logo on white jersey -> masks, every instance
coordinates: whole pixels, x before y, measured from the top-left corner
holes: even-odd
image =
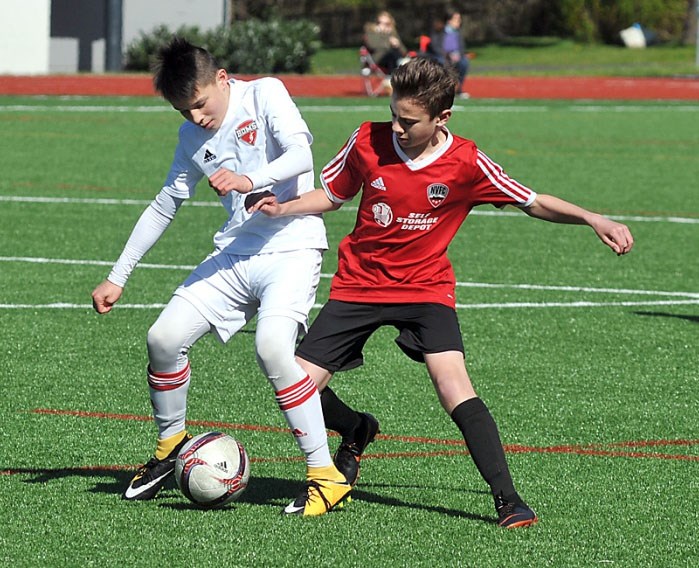
[[[216,159],[216,155],[212,153],[209,149],[205,150],[204,158],[204,162],[205,164],[210,162]]]
[[[393,213],[391,209],[387,204],[383,203],[378,203],[373,206],[372,209],[376,223],[383,227],[388,227],[391,223],[393,219]]]
[[[247,120],[238,126],[235,131],[236,137],[250,145],[254,145],[256,141],[257,137],[258,126],[255,120]]]
[[[439,183],[428,185],[427,190],[427,197],[431,205],[435,208],[439,206],[446,198],[449,192],[449,188],[445,184]]]
[[[379,190],[386,191],[386,187],[382,178],[383,177],[378,177],[370,183],[371,187],[372,187]]]

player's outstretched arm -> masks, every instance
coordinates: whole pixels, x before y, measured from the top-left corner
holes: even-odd
[[[281,203],[279,203],[274,195],[262,197],[247,209],[251,214],[258,210],[271,217],[276,217],[293,215],[314,214],[322,213],[332,211],[341,207],[342,203],[336,203],[330,200],[323,189],[315,189],[315,190],[301,195],[291,200]]]
[[[123,288],[107,280],[105,280],[97,286],[92,293],[93,306],[96,311],[101,314],[108,313],[112,308],[114,304],[118,301],[122,294]]]
[[[576,205],[551,195],[539,194],[531,205],[523,210],[530,216],[556,223],[589,225],[595,232],[602,242],[619,255],[627,254],[632,248],[634,243],[632,234],[626,225],[616,222],[602,215],[594,213]]]

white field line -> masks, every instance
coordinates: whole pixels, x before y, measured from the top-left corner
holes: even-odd
[[[699,292],[685,292],[654,290],[602,288],[565,286],[552,286],[528,284],[483,283],[473,282],[457,282],[457,286],[463,287],[493,289],[515,289],[545,291],[558,291],[582,293],[598,293],[616,295],[632,295],[670,297],[679,298],[674,300],[615,301],[597,302],[583,301],[561,302],[523,302],[457,304],[457,309],[504,309],[513,308],[598,307],[666,306],[675,305],[699,305]],[[112,266],[112,261],[68,259],[55,259],[36,257],[6,257],[2,256],[0,262],[18,262],[91,266]],[[91,304],[49,303],[50,304],[0,304],[0,309],[91,309]],[[177,265],[142,263],[137,268],[192,271],[194,265]],[[116,307],[123,309],[161,309],[165,304],[120,304]],[[321,277],[325,279],[332,278],[332,274],[322,273]],[[319,308],[320,304],[313,306]]]
[[[43,264],[59,264],[72,265],[95,266],[106,266],[111,267],[115,261],[88,260],[66,259],[54,259],[38,257],[0,256],[0,262],[19,262]],[[139,263],[137,268],[154,269],[177,270],[190,271],[197,267],[194,265],[177,265],[163,264]]]
[[[91,309],[94,307],[90,304],[80,304],[57,302],[59,303],[39,304],[0,304],[0,309]],[[161,309],[165,307],[165,304],[120,304],[114,307],[116,308],[123,309]]]
[[[0,195],[0,202],[18,202],[40,204],[79,204],[115,206],[126,205],[137,205],[145,208],[152,200],[126,199],[90,198],[47,197]],[[687,224],[699,224],[699,218],[692,218],[673,216],[663,216],[655,215],[651,216],[629,215],[607,215],[607,217],[620,221],[631,222],[657,222]],[[469,214],[475,216],[528,218],[524,214],[514,211],[496,211],[475,209]],[[216,201],[194,201],[187,200],[183,205],[195,207],[220,207],[220,203]],[[357,212],[356,206],[344,206],[337,211]]]
[[[626,307],[659,306],[699,305],[699,299],[695,300],[642,301],[602,302],[590,302],[586,301],[568,302],[537,302],[467,304],[457,304],[456,308],[460,310],[477,309],[552,308],[579,308],[602,307]],[[92,304],[78,304],[62,303],[36,304],[0,304],[0,309],[92,309]],[[163,309],[166,304],[155,303],[153,304],[117,304],[114,309]],[[324,304],[314,304],[313,308],[320,309]]]

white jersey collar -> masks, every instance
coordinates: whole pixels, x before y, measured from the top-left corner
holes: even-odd
[[[441,127],[447,136],[446,139],[442,145],[430,155],[422,159],[415,161],[408,157],[397,142],[395,133],[392,133],[392,140],[394,149],[398,155],[411,171],[417,171],[430,165],[440,158],[451,146],[453,142],[453,137],[449,130],[445,127]]]

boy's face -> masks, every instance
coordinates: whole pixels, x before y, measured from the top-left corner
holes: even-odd
[[[172,101],[172,106],[177,110],[189,121],[207,130],[214,130],[220,127],[225,117],[228,108],[229,98],[229,86],[227,72],[221,68],[216,75],[215,81],[207,85],[198,87],[193,98],[186,101]]]
[[[392,116],[392,129],[401,148],[409,155],[423,151],[438,134],[447,122],[451,114],[451,110],[444,110],[435,117],[431,119],[428,111],[413,99],[407,98],[398,98],[393,94],[390,105]]]

